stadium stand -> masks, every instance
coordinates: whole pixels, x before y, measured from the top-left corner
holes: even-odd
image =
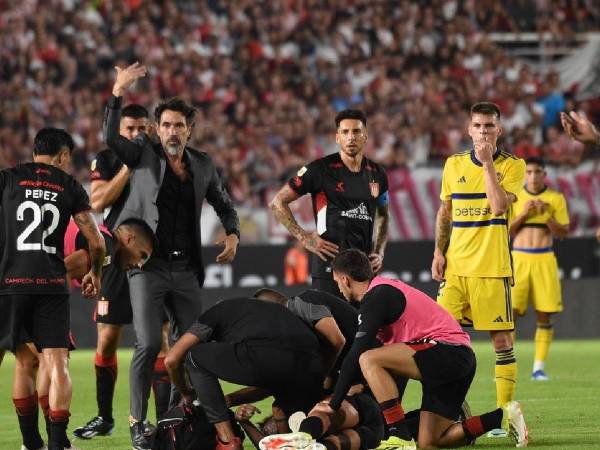
[[[87,180],[89,163],[104,146],[101,140],[102,107],[109,95],[114,65],[138,60],[151,68],[148,76],[128,99],[152,107],[162,98],[180,95],[200,109],[191,145],[210,153],[219,167],[235,202],[241,207],[264,207],[267,193],[306,161],[337,150],[332,134],[335,111],[351,106],[363,108],[368,115],[370,139],[366,155],[387,166],[394,181],[396,238],[432,237],[432,212],[435,208],[438,174],[424,179],[416,169],[435,174],[428,167],[438,165],[449,155],[469,145],[465,130],[468,106],[476,100],[489,99],[500,104],[506,129],[503,146],[520,156],[542,155],[571,186],[574,214],[579,214],[579,233],[587,232],[596,224],[597,163],[581,168],[581,161],[599,156],[567,138],[559,127],[558,112],[564,109],[584,111],[598,123],[599,102],[577,98],[577,85],[564,86],[557,72],[517,57],[527,41],[516,42],[510,36],[552,35],[562,46],[556,54],[567,54],[590,33],[600,29],[600,5],[592,0],[497,1],[449,0],[412,1],[343,1],[301,0],[264,2],[212,0],[194,2],[41,0],[0,0],[0,168],[27,159],[33,132],[45,125],[63,126],[73,133],[78,148],[74,156],[75,172],[81,181]],[[578,211],[579,201],[592,209]]]

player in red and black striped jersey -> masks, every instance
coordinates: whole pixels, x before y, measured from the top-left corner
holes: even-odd
[[[336,141],[340,147],[340,152],[314,161],[300,169],[297,173],[276,195],[270,205],[276,217],[305,248],[313,253],[312,264],[312,287],[342,297],[332,277],[331,260],[339,251],[349,248],[359,249],[368,254],[374,271],[378,272],[382,266],[388,227],[388,184],[384,169],[364,156],[363,150],[368,138],[366,117],[360,110],[343,110],[336,117]],[[317,232],[309,233],[298,224],[288,205],[306,193],[311,194]]]
[[[0,172],[0,225],[2,229],[2,253],[0,261],[0,309],[5,317],[0,323],[0,347],[15,352],[18,367],[31,353],[26,343],[32,341],[41,351],[44,362],[50,374],[50,396],[49,411],[50,423],[48,448],[54,450],[72,447],[66,436],[71,396],[71,384],[67,363],[69,342],[69,309],[63,241],[71,215],[88,241],[91,267],[82,279],[83,295],[94,298],[100,290],[100,278],[105,251],[104,244],[90,210],[89,199],[83,187],[64,171],[69,167],[74,144],[70,135],[62,129],[46,128],[39,131],[34,140],[33,163],[24,164]],[[34,390],[35,379],[16,372],[13,387],[13,397],[23,438],[24,448],[31,450],[40,448],[44,445],[37,429],[37,395]]]

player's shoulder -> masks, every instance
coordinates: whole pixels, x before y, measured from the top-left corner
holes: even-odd
[[[377,173],[381,174],[385,174],[385,170],[383,166],[370,159],[366,157],[365,158],[366,162],[365,163],[365,169],[369,172]]]
[[[563,193],[549,186],[546,186],[543,193],[541,195],[544,197],[554,199],[564,199],[565,197]]]
[[[504,150],[501,150],[497,159],[499,163],[503,163],[513,167],[521,167],[524,169],[526,165],[525,160],[516,156],[513,154]]]
[[[471,160],[471,150],[463,150],[465,151],[458,152],[454,154],[447,157],[445,163],[447,165],[451,165],[462,164],[467,162]]]

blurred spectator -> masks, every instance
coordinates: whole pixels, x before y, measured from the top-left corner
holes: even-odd
[[[300,241],[293,239],[291,246],[286,252],[284,262],[285,286],[299,285],[304,285],[309,283],[309,258],[307,253]]]
[[[536,154],[543,146],[557,164],[567,163],[557,152],[566,145],[560,141],[544,143],[556,132],[542,133],[558,124],[558,114],[566,105],[555,73],[543,78],[493,44],[485,33],[509,31],[551,31],[557,42],[572,38],[574,32],[600,29],[600,6],[596,0],[422,0],[339,1],[309,0],[257,2],[253,0],[170,1],[0,0],[0,168],[29,159],[32,135],[46,124],[68,128],[78,146],[73,158],[76,177],[85,182],[89,163],[101,148],[102,108],[111,90],[113,67],[138,60],[149,66],[149,74],[128,99],[152,109],[160,99],[180,94],[200,109],[190,145],[212,155],[236,203],[251,206],[265,205],[264,194],[305,162],[335,151],[333,121],[336,111],[348,107],[362,108],[372,122],[368,155],[389,167],[414,166],[440,160],[467,147],[466,112],[474,101],[493,100],[501,106],[505,123],[504,146],[522,154]],[[582,157],[576,149],[569,149],[568,165]]]

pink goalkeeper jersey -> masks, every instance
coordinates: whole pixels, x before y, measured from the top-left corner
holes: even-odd
[[[420,341],[432,340],[438,342],[471,347],[470,337],[451,315],[426,294],[411,286],[401,281],[378,276],[373,279],[369,286],[369,291],[379,285],[389,285],[401,291],[406,299],[406,306],[403,313],[396,322],[379,328],[378,339],[385,345],[396,343],[416,343]]]

